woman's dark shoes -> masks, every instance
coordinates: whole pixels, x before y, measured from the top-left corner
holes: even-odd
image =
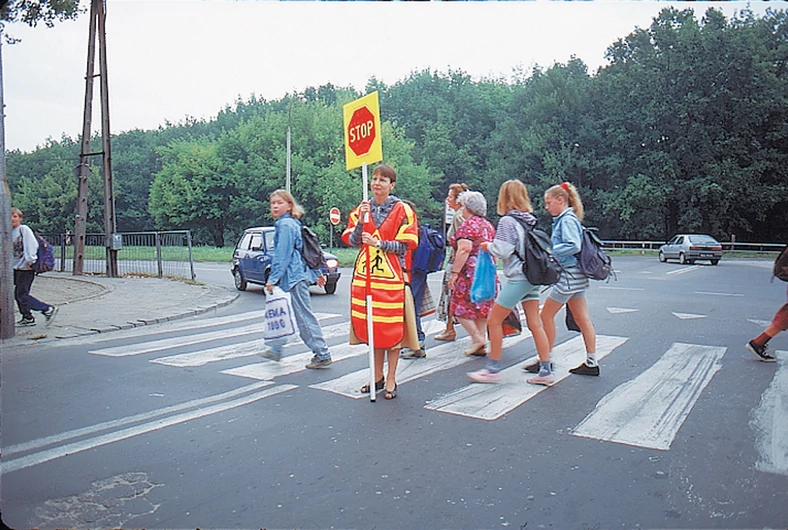
[[[375,390],[378,391],[384,388],[385,382],[384,377],[381,377],[381,379],[375,382]],[[363,385],[360,390],[361,393],[366,394],[370,393],[370,386],[368,382],[367,384]]]
[[[395,399],[397,396],[397,384],[395,383],[394,389],[390,390],[386,390],[385,395],[384,393],[384,398],[388,400]]]

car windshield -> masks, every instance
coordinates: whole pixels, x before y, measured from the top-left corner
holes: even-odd
[[[693,235],[688,237],[692,244],[708,244],[717,245],[719,244],[715,239],[710,236],[706,235]]]

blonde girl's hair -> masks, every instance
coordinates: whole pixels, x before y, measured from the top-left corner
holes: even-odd
[[[511,210],[516,210],[531,213],[533,210],[530,198],[525,184],[520,179],[512,179],[503,183],[499,190],[497,206],[497,213],[502,216]]]
[[[294,218],[299,219],[305,214],[304,210],[302,206],[298,203],[296,201],[291,193],[286,190],[282,189],[278,189],[271,193],[269,197],[269,202],[274,196],[278,196],[286,202],[287,202],[292,206],[291,210],[291,214]]]
[[[21,219],[23,218],[23,214],[22,211],[15,207],[12,207],[11,210],[11,214],[17,214],[20,218]]]
[[[548,189],[544,194],[553,197],[562,197],[566,200],[567,204],[573,208],[575,214],[580,221],[582,221],[584,217],[584,208],[578,192],[575,186],[568,182],[562,182],[561,184],[555,185]]]

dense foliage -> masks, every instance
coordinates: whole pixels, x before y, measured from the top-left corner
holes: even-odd
[[[550,221],[542,208],[541,193],[549,186],[567,179],[579,187],[587,210],[587,224],[599,226],[606,239],[666,239],[678,231],[705,232],[726,241],[734,234],[739,241],[788,241],[788,21],[785,11],[768,11],[762,18],[745,11],[728,19],[712,8],[699,20],[691,9],[665,8],[647,29],[638,29],[607,48],[608,65],[591,74],[580,59],[519,74],[513,79],[473,79],[462,71],[419,71],[390,86],[371,78],[365,91],[379,90],[385,160],[399,171],[396,194],[416,203],[420,217],[439,224],[446,190],[452,182],[465,182],[487,195],[493,220],[499,185],[511,177],[526,182],[544,226]],[[329,84],[271,102],[254,96],[221,110],[213,120],[167,124],[154,131],[131,131],[113,136],[113,161],[118,227],[120,231],[191,228],[197,241],[220,246],[250,225],[269,224],[267,195],[285,185],[287,124],[292,132],[292,190],[308,211],[304,220],[326,238],[329,208],[338,206],[345,216],[361,199],[360,170],[344,170],[342,105],[364,94]],[[40,231],[53,232],[72,228],[77,179],[72,171],[78,160],[78,142],[66,137],[29,153],[9,152],[8,173],[15,204]],[[103,231],[98,168],[92,168],[89,231]]]

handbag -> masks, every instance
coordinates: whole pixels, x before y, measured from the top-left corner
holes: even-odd
[[[489,252],[480,249],[478,255],[470,292],[470,298],[473,303],[485,302],[491,300],[495,297],[497,268]]]
[[[519,317],[519,312],[516,307],[510,312],[504,320],[502,324],[503,330],[503,337],[509,337],[519,335],[522,331],[522,325],[521,321]]]
[[[267,342],[274,342],[278,344],[283,344],[295,337],[296,329],[290,292],[284,292],[281,288],[275,286],[271,293],[266,292],[265,313],[264,338]]]

